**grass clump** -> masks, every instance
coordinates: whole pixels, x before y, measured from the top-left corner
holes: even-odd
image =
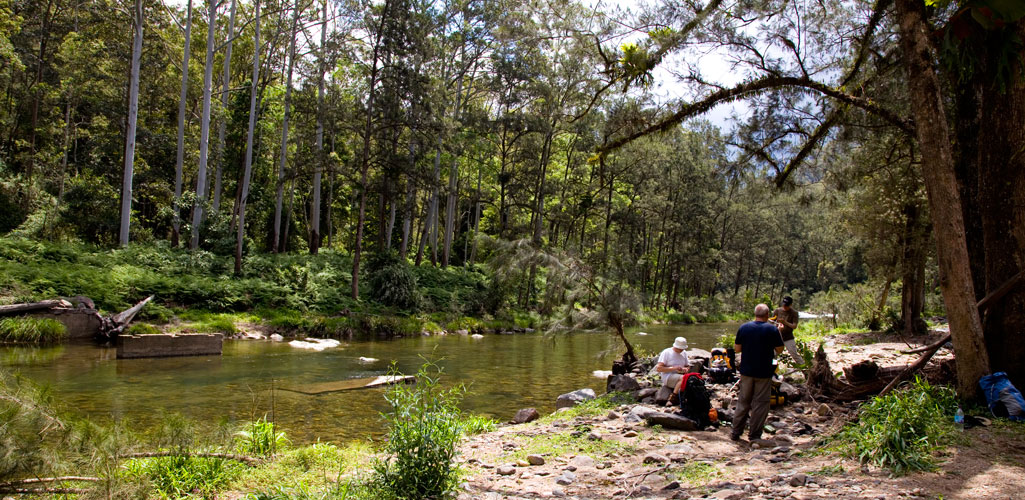
[[[163,333],[156,327],[147,323],[134,323],[123,332],[127,335],[153,335]]]
[[[469,415],[464,417],[461,424],[462,426],[463,433],[467,435],[475,435],[490,432],[496,430],[499,422],[492,418],[479,415]]]
[[[555,433],[544,434],[528,437],[522,446],[506,457],[512,461],[525,459],[529,455],[535,454],[554,457],[569,455],[587,455],[595,458],[606,457],[621,454],[634,453],[637,448],[631,444],[607,439],[595,440],[587,439],[586,434],[591,430],[582,426],[575,430]]]
[[[546,415],[539,420],[543,423],[549,423],[555,420],[564,420],[578,418],[576,417],[588,418],[606,415],[610,411],[624,404],[629,404],[635,401],[628,393],[612,392],[584,402],[557,413]]]
[[[282,449],[286,448],[290,442],[284,432],[276,431],[274,423],[267,421],[265,416],[248,424],[236,433],[238,450],[241,454],[263,456],[271,455]]]
[[[385,397],[392,409],[384,416],[388,426],[387,441],[384,448],[387,458],[375,461],[373,483],[382,493],[397,499],[441,498],[454,491],[460,472],[455,462],[457,444],[462,435],[463,421],[458,405],[463,389],[459,387],[444,389],[440,384],[441,368],[433,362],[427,362],[420,369],[416,377],[416,383],[411,385],[400,384],[388,389]],[[397,374],[393,367],[392,374]]]
[[[18,317],[0,319],[0,342],[49,344],[58,343],[65,338],[67,334],[66,327],[57,320],[47,318]]]
[[[946,386],[934,386],[917,377],[915,382],[904,388],[874,399],[862,407],[858,420],[848,425],[830,439],[836,448],[845,455],[856,458],[865,463],[888,469],[895,475],[902,475],[912,471],[931,470],[936,466],[933,454],[943,443],[949,442],[954,433],[952,414],[957,406],[954,391]]]
[[[246,466],[233,461],[217,458],[171,456],[130,460],[123,465],[126,478],[148,479],[159,498],[174,499],[188,497],[212,498],[244,470]]]
[[[677,480],[696,486],[710,482],[720,477],[723,473],[717,465],[711,462],[697,461],[688,462],[681,467],[672,471]]]

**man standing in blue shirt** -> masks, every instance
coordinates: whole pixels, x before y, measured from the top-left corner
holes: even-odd
[[[755,320],[744,324],[738,329],[734,348],[737,353],[741,353],[739,391],[737,411],[733,419],[732,440],[739,440],[745,426],[750,418],[750,427],[748,436],[751,441],[760,439],[763,427],[769,410],[771,391],[771,379],[774,370],[772,363],[775,355],[782,352],[784,345],[778,329],[768,321],[770,310],[766,304],[758,304],[754,310]]]

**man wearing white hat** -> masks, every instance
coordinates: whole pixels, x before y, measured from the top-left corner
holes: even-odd
[[[688,348],[687,340],[683,337],[677,337],[672,346],[663,350],[660,354],[655,369],[661,374],[663,386],[675,389],[678,386],[683,374],[687,373],[690,367],[688,357],[684,351]]]

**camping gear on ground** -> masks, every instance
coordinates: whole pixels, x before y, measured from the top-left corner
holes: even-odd
[[[725,348],[717,347],[711,350],[711,355],[707,372],[710,383],[724,384],[732,381],[735,375],[735,370],[731,357]]]
[[[1015,421],[1025,421],[1025,400],[1019,390],[1015,388],[1008,378],[1006,372],[997,372],[990,375],[984,376],[979,380],[979,384],[985,395],[989,409],[994,416],[1006,418]]]
[[[681,412],[684,416],[693,420],[702,428],[712,425],[719,419],[717,413],[715,422],[710,417],[710,410],[712,410],[709,393],[701,376],[695,373],[687,373],[681,381],[680,398],[679,396]]]
[[[787,403],[786,394],[780,389],[783,381],[782,377],[776,372],[779,366],[778,361],[774,359],[772,363],[774,368],[774,374],[771,380],[770,407],[776,407],[781,406]]]

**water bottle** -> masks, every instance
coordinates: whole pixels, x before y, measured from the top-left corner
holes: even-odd
[[[960,407],[958,407],[954,417],[955,426],[957,427],[958,431],[964,431],[964,413]]]

